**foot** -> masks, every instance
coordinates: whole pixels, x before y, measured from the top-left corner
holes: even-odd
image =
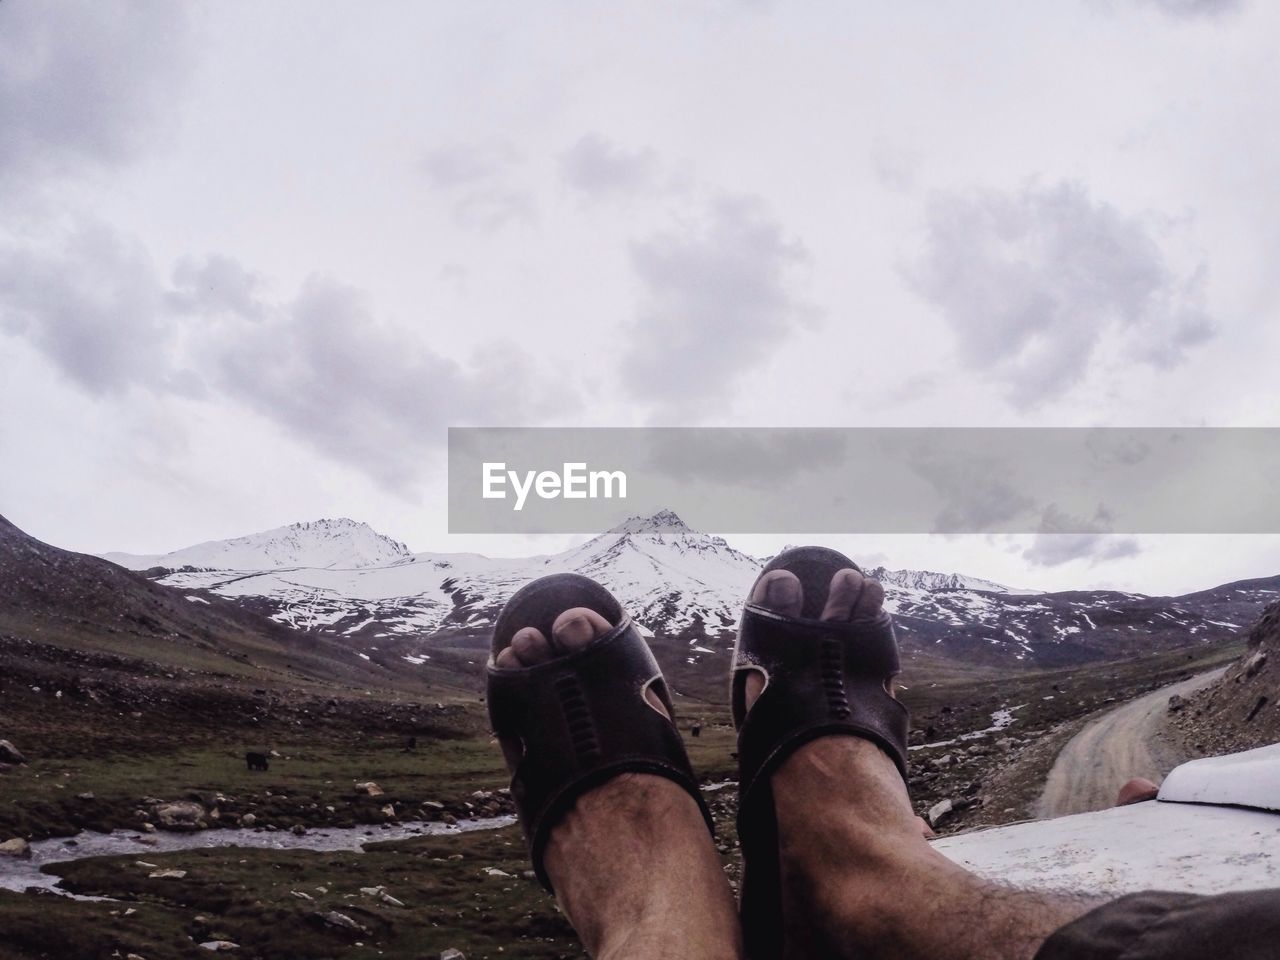
[[[789,953],[838,957],[886,957],[943,960],[976,957],[1022,960],[1032,957],[1047,934],[1089,908],[1087,904],[998,888],[961,868],[927,844],[895,763],[872,742],[848,735],[817,738],[798,749],[777,769],[771,780],[780,840],[784,910]],[[852,620],[877,616],[885,599],[881,584],[849,567],[833,574],[820,617],[825,620]],[[789,571],[776,570],[759,579],[750,601],[785,615],[798,615],[805,600],[800,580]],[[754,674],[747,677],[746,698],[748,709],[764,688],[764,679]]]
[[[1115,806],[1123,806],[1156,799],[1159,793],[1159,786],[1145,778],[1138,777],[1130,779],[1119,790]]]
[[[681,787],[664,777],[626,772],[583,794],[552,831],[544,861],[559,903],[592,957],[651,957],[734,958],[740,955],[738,924],[732,893],[696,802]],[[588,608],[572,608],[561,613],[553,622],[550,637],[533,627],[520,628],[495,659],[496,667],[518,671],[581,650],[612,628],[602,615]],[[510,767],[519,759],[519,744],[502,744]],[[667,716],[667,711],[657,695],[647,691],[650,704]]]

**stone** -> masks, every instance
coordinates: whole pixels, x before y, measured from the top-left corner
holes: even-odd
[[[243,827],[250,828],[256,824],[257,818],[255,814],[251,813],[246,813],[241,817],[240,822]]]
[[[392,804],[386,804],[381,809],[381,814],[388,819],[396,819],[396,810]]]
[[[213,940],[200,943],[199,948],[214,952],[229,951],[239,949],[239,945],[233,942],[225,940]]]
[[[383,790],[375,781],[355,783],[355,788],[356,792],[372,797],[380,796],[384,794]]]
[[[1244,673],[1247,678],[1253,678],[1265,665],[1267,661],[1267,652],[1264,650],[1258,650],[1244,663]]]
[[[166,879],[184,879],[187,875],[187,870],[167,868],[152,871],[149,875],[149,878]]]
[[[928,812],[927,818],[931,827],[937,827],[940,822],[952,812],[954,808],[954,802],[949,798],[941,801],[931,807]]]
[[[488,876],[493,877],[510,878],[512,875],[507,872],[495,867],[486,867],[483,872]]]
[[[205,812],[204,807],[199,803],[191,801],[173,801],[157,805],[155,812],[157,824],[161,829],[176,831],[192,831],[200,829],[199,824],[203,823]]]
[[[14,838],[0,843],[0,856],[22,859],[30,859],[32,855],[29,843],[25,839],[19,838]]]
[[[385,892],[384,892],[379,897],[380,901],[394,907],[405,907],[405,903]]]
[[[92,801],[96,799],[94,792],[85,792],[77,795],[77,799],[84,801]]]
[[[300,823],[295,823],[291,829],[292,834],[296,836],[302,836],[306,834],[306,829],[304,824]]]
[[[314,915],[325,925],[359,934],[368,935],[370,931],[365,927],[348,916],[337,911],[330,911],[323,913],[318,913]]]
[[[27,763],[26,759],[22,753],[9,741],[0,739],[0,762],[15,765]]]
[[[462,952],[455,948],[448,948],[440,953],[439,960],[466,960],[465,956]]]

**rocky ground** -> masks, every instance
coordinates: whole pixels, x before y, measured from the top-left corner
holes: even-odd
[[[1280,741],[1280,606],[1280,601],[1270,606],[1247,634],[1245,650],[1220,681],[1184,701],[1180,698],[1170,703],[1171,719],[1189,752],[1196,756],[1209,756],[1251,749]]]

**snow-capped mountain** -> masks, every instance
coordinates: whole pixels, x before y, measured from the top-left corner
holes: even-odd
[[[229,540],[209,541],[165,554],[147,555],[108,552],[103,558],[125,567],[138,570],[159,567],[174,570],[188,567],[210,570],[236,570],[255,571],[302,567],[311,568],[353,569],[388,565],[410,559],[413,553],[403,544],[376,532],[369,525],[343,518],[293,524]]]
[[[553,555],[528,558],[491,558],[475,554],[411,553],[401,544],[349,519],[299,524],[234,540],[203,544],[160,556],[107,555],[117,563],[148,571],[163,583],[192,592],[212,591],[290,625],[348,638],[356,647],[405,650],[406,656],[427,657],[444,637],[483,633],[508,597],[526,581],[551,572],[578,571],[605,584],[640,624],[656,635],[685,645],[692,659],[726,649],[745,597],[763,562],[730,546],[724,539],[694,531],[668,511],[651,517],[636,517],[574,548]],[[1035,593],[960,574],[878,568],[870,571],[886,585],[886,606],[894,613],[904,650],[985,662],[1068,663],[1168,648],[1227,637],[1254,619],[1263,605],[1280,595],[1280,578],[1243,582],[1173,599],[1105,591]]]

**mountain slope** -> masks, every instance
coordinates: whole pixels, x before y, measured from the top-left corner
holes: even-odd
[[[709,669],[719,670],[744,598],[762,563],[719,538],[693,531],[668,511],[650,518],[634,518],[579,546],[555,555],[527,558],[489,558],[477,554],[397,553],[390,563],[357,567],[274,567],[260,570],[171,568],[150,572],[164,583],[189,591],[216,593],[284,623],[333,636],[382,655],[391,650],[409,663],[430,660],[446,636],[477,637],[493,620],[505,599],[526,581],[551,572],[573,571],[594,577],[610,588],[641,625],[664,641],[680,641],[692,668],[707,660]],[[970,664],[1059,666],[1224,640],[1253,619],[1264,604],[1280,593],[1280,577],[1237,583],[1172,599],[1101,590],[1035,594],[961,574],[879,568],[870,571],[886,584],[887,606],[895,615],[907,656],[937,656]],[[204,557],[217,555],[216,545],[202,545]],[[189,558],[188,551],[178,551],[169,558]],[[356,549],[334,547],[349,556]],[[366,536],[348,527],[349,536]]]
[[[130,569],[141,570],[158,567],[173,569],[188,567],[203,569],[266,570],[296,567],[352,569],[386,565],[409,559],[412,554],[405,545],[380,534],[367,525],[343,518],[293,524],[230,540],[210,541],[161,555],[141,555],[122,553],[107,553],[103,558]]]
[[[0,516],[0,640],[52,649],[69,649],[82,656],[87,650],[111,654],[133,663],[241,677],[251,680],[306,678],[327,682],[343,678],[371,682],[379,671],[353,651],[323,635],[298,633],[217,596],[192,597],[99,558],[65,551],[34,539]]]

